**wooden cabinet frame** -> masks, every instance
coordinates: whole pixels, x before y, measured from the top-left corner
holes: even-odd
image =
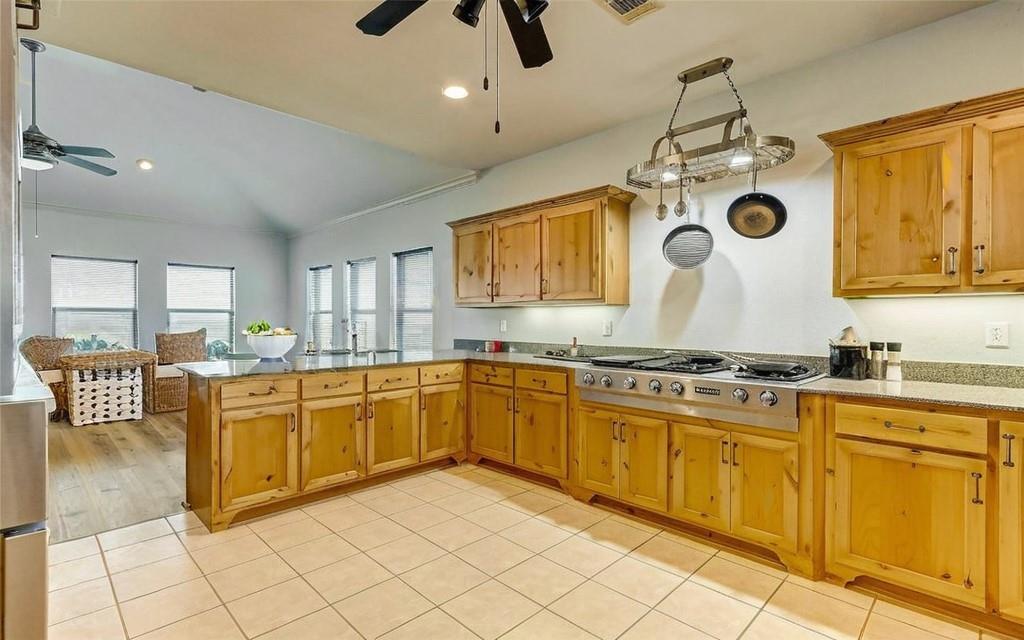
[[[370,475],[419,463],[420,458],[420,413],[419,390],[415,388],[379,392],[367,394],[366,445],[366,472]],[[410,404],[409,413],[409,436],[410,456],[381,461],[377,460],[375,451],[376,441],[379,436],[376,432],[377,424],[377,404],[404,399],[408,399]]]
[[[470,451],[478,455],[502,462],[513,463],[514,459],[514,412],[513,403],[514,392],[512,388],[499,386],[470,383],[470,415],[469,419],[470,443],[469,447]],[[499,429],[505,432],[505,447],[504,451],[481,444],[481,433],[483,429]],[[499,398],[498,403],[504,405],[505,409],[499,416],[482,415],[482,403],[478,394],[486,394]],[[502,424],[492,423],[495,418],[500,419]]]
[[[998,608],[1002,614],[1024,624],[1024,454],[1024,422],[1004,421],[1000,423],[997,464],[999,509],[998,513],[999,595]]]
[[[465,450],[466,417],[465,386],[459,382],[420,387],[420,460],[425,461],[439,459]],[[447,425],[435,424],[436,417],[430,414],[429,397],[444,394],[455,394],[455,405],[454,423]],[[447,441],[450,445],[432,449],[429,448],[430,434],[433,430],[446,428],[449,432],[443,441]],[[455,437],[451,438],[453,432]]]
[[[316,489],[356,480],[366,476],[366,443],[366,427],[363,395],[359,394],[326,399],[304,401],[301,406],[302,416],[301,441],[301,487],[303,491]],[[317,477],[312,476],[312,462],[317,444],[312,431],[314,412],[342,407],[353,407],[355,433],[352,442],[355,449],[355,467],[348,471]]]
[[[514,406],[514,459],[516,465],[560,478],[566,478],[568,469],[568,402],[566,396],[558,394],[517,389],[515,393]],[[533,413],[529,408],[535,404],[548,404],[553,406],[558,415],[558,422],[553,425],[536,425],[533,421]],[[540,453],[536,449],[547,444],[553,444],[557,449],[556,459],[559,463],[552,465],[540,460],[541,455],[532,456],[533,453]]]
[[[546,304],[629,304],[629,205],[637,195],[609,185],[448,223],[453,228],[453,281],[456,306],[508,306]]]
[[[833,296],[841,297],[880,295],[916,295],[942,293],[1024,292],[1024,232],[1021,228],[1024,164],[1024,88],[966,100],[828,133],[818,136],[834,151],[834,239]],[[857,278],[855,257],[860,248],[849,226],[858,206],[851,199],[858,185],[854,161],[860,153],[931,143],[945,144],[948,149],[960,148],[960,153],[950,153],[942,168],[942,179],[950,188],[940,228],[927,229],[901,228],[910,244],[929,236],[941,236],[945,250],[941,256],[932,256],[943,268],[933,273],[882,273],[869,278]],[[999,151],[992,150],[997,137],[1012,129],[1022,129]]]

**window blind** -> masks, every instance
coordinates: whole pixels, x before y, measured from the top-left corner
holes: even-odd
[[[72,336],[75,340],[74,348],[79,351],[98,350],[121,347],[134,348],[138,342],[137,275],[137,262],[127,260],[87,258],[53,255],[51,259],[51,310],[53,335],[57,337]]]
[[[167,268],[167,295],[168,327],[170,332],[187,332],[205,328],[207,332],[207,344],[211,345],[218,341],[225,343],[230,349],[234,349],[235,323],[235,268],[168,263]]]
[[[359,348],[373,349],[377,347],[376,314],[376,258],[368,258],[346,262],[347,274],[346,312],[350,323],[348,329],[350,335],[354,328],[359,335]],[[351,346],[346,336],[346,346]]]
[[[424,351],[433,350],[433,279],[432,248],[425,248],[393,254],[392,282],[394,347],[399,350]]]
[[[330,265],[309,268],[307,274],[307,330],[308,340],[312,340],[317,347],[323,349],[333,348],[333,307],[332,303],[333,269]]]

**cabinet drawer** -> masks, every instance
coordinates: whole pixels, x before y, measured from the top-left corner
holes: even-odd
[[[367,387],[368,391],[381,391],[385,390],[406,388],[418,386],[419,382],[419,369],[416,367],[406,367],[402,368],[393,368],[367,371]]]
[[[298,378],[286,378],[284,379],[262,379],[224,384],[221,388],[221,409],[227,409],[255,406],[285,402],[293,402],[297,400]]]
[[[503,386],[513,386],[513,369],[508,367],[498,367],[493,365],[477,364],[470,364],[470,380],[479,383]]]
[[[420,368],[420,380],[422,385],[427,385],[442,384],[452,382],[460,382],[463,378],[463,363],[445,363],[443,364],[425,366]]]
[[[529,389],[545,391],[561,394],[565,394],[567,390],[567,379],[565,373],[545,371],[529,369],[520,369],[516,371],[515,380],[515,388]]]
[[[330,373],[302,378],[301,382],[303,399],[309,399],[361,393],[364,389],[363,373]]]
[[[898,409],[840,402],[836,404],[835,417],[835,430],[837,434],[844,434],[921,446],[984,454],[987,449],[987,421],[983,418],[905,409]]]

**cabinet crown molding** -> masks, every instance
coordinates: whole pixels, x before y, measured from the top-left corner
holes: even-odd
[[[819,138],[831,149],[882,137],[905,133],[933,126],[950,125],[1003,112],[1010,109],[1024,107],[1024,87],[1012,90],[967,100],[963,100],[887,118],[834,131],[820,134]]]
[[[485,222],[515,214],[520,214],[590,200],[602,198],[611,198],[630,204],[637,197],[636,193],[611,185],[605,185],[584,190],[531,202],[448,222],[448,226],[453,228],[470,224]]]

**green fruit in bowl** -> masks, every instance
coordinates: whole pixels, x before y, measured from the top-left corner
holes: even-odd
[[[272,330],[270,323],[265,320],[260,320],[247,325],[246,333],[250,335],[258,335],[271,332]]]

